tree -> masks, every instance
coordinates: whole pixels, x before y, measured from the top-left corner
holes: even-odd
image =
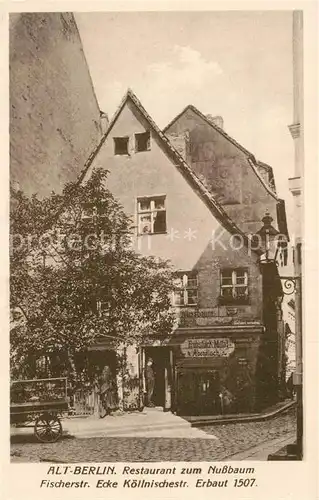
[[[147,333],[170,333],[174,323],[169,296],[172,291],[174,274],[168,262],[141,256],[132,247],[132,222],[107,188],[107,172],[98,168],[85,185],[68,184],[60,195],[52,194],[48,199],[40,200],[34,195],[30,200],[22,193],[12,193],[11,226],[11,244],[10,303],[12,314],[11,343],[11,371],[14,378],[23,376],[66,375],[76,378],[80,377],[76,364],[79,355],[85,353],[90,345],[102,338],[113,338],[115,343],[136,344]],[[88,380],[89,374],[85,369],[81,376],[83,380]]]

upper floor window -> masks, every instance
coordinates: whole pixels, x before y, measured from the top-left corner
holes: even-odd
[[[156,196],[152,197],[148,197],[138,198],[137,203],[138,232],[140,234],[158,234],[166,232],[166,217],[165,196]]]
[[[90,223],[97,214],[97,210],[95,205],[88,203],[84,204],[83,204],[82,208],[81,217],[83,221],[90,221]]]
[[[195,306],[198,302],[198,278],[197,273],[193,272],[189,272],[187,273],[179,273],[177,278],[175,282],[175,289],[173,293],[173,306],[183,306],[190,305]]]
[[[126,155],[128,154],[129,138],[130,137],[114,137],[114,154],[117,155]]]
[[[248,299],[248,273],[246,269],[240,268],[235,269],[225,269],[221,271],[220,296],[222,302],[224,303],[241,302],[245,303]]]
[[[136,152],[141,152],[150,150],[150,133],[151,132],[147,131],[143,133],[136,133],[135,136],[135,148]]]

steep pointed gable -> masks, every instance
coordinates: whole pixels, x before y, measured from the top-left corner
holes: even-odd
[[[123,111],[126,104],[130,103],[141,114],[168,157],[193,189],[209,209],[214,216],[224,228],[230,233],[238,236],[243,239],[246,245],[249,246],[249,240],[247,236],[229,216],[220,204],[216,200],[212,194],[198,177],[180,154],[174,147],[166,136],[159,128],[150,116],[134,93],[129,89],[122,100],[109,125],[108,129],[97,147],[92,153],[88,159],[82,172],[79,178],[79,183],[83,182],[88,174],[93,163],[104,143],[105,143]]]

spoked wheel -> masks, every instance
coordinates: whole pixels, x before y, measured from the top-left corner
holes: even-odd
[[[50,443],[55,442],[62,436],[62,425],[60,419],[55,415],[42,415],[36,419],[35,424],[34,431],[37,438],[40,442],[46,442]]]

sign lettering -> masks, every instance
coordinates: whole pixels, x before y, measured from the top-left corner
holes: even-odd
[[[208,339],[188,339],[184,341],[181,345],[181,350],[183,354],[187,357],[227,357],[234,351],[235,347],[235,343],[228,338],[212,338]]]

